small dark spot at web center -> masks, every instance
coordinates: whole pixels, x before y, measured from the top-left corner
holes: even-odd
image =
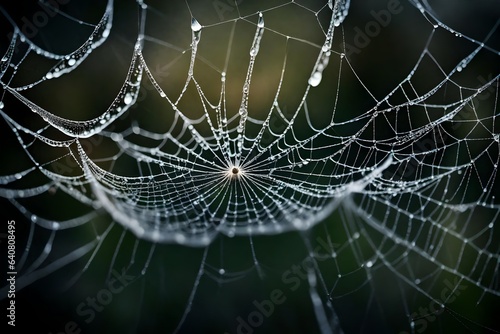
[[[236,175],[237,174],[239,173],[239,169],[237,167],[233,167],[231,171],[232,171],[232,173]]]

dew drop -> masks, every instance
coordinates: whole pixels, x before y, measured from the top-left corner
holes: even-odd
[[[315,71],[311,76],[308,81],[309,85],[310,85],[313,87],[315,87],[319,85],[322,79],[322,73],[318,71]]]
[[[127,105],[131,104],[133,99],[131,94],[129,93],[127,93],[124,98],[124,103]]]
[[[116,142],[122,141],[123,140],[123,136],[120,134],[116,133],[112,133],[111,135],[111,139]]]
[[[193,17],[191,21],[191,29],[193,32],[197,32],[201,30],[202,28],[202,27],[198,21]]]
[[[263,15],[260,11],[259,13],[258,26],[259,28],[263,28],[264,26],[264,22]]]

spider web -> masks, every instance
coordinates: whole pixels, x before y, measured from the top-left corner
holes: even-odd
[[[157,3],[153,1],[80,5],[38,2],[33,11],[19,14],[7,6],[1,10],[5,20],[0,62],[2,134],[2,170],[0,194],[18,223],[17,291],[38,291],[37,287],[58,285],[53,279],[64,269],[65,287],[74,293],[66,306],[68,320],[82,315],[76,305],[94,292],[95,281],[106,287],[117,271],[133,275],[136,288],[120,296],[121,300],[155,305],[158,294],[181,301],[167,305],[168,322],[153,312],[117,308],[80,325],[92,331],[132,311],[135,329],[161,327],[171,331],[272,331],[368,332],[372,330],[419,332],[431,329],[496,330],[487,314],[499,301],[498,171],[500,136],[498,129],[499,35],[498,6],[487,2],[457,8],[457,18],[470,8],[470,20],[485,20],[473,30],[446,12],[444,2],[417,1],[359,4],[346,1],[273,1],[264,2],[236,1]],[[258,300],[270,299],[275,286],[291,301],[297,287],[304,297],[293,305],[274,302],[271,314],[252,318]],[[42,12],[51,17],[47,23],[30,30],[23,18],[38,17]],[[304,311],[311,319],[298,326],[290,316]],[[216,306],[219,311],[214,321],[206,315]],[[82,292],[74,292],[84,281],[88,286]],[[214,285],[220,297],[208,294]],[[147,290],[152,281],[160,287]]]

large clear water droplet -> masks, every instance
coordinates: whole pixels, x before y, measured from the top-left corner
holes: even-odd
[[[315,71],[311,76],[308,81],[309,85],[310,85],[313,87],[315,87],[319,85],[322,79],[322,73],[319,71]]]
[[[257,24],[259,28],[263,28],[264,26],[264,21],[262,12],[259,12],[259,15],[258,24]]]
[[[202,27],[198,21],[193,17],[191,23],[191,28],[193,32],[197,32],[201,30],[202,28]]]
[[[129,93],[127,93],[124,98],[124,103],[127,105],[131,104],[133,99],[132,95]]]

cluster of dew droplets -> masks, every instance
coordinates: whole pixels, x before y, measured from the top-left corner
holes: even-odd
[[[193,36],[192,37],[192,46],[191,44],[192,50],[191,57],[192,57],[189,70],[189,76],[192,77],[194,68],[195,57],[196,57],[198,45],[201,38],[201,33],[202,27],[200,23],[193,17],[191,21],[191,28]]]
[[[0,62],[0,80],[6,72],[9,66],[15,50],[17,41],[17,34],[14,34],[11,41],[6,53],[5,54],[1,59]]]
[[[140,48],[136,46],[133,59],[130,66],[126,80],[121,89],[118,95],[112,103],[104,113],[98,117],[90,120],[82,121],[76,121],[60,117],[40,107],[21,94],[15,89],[7,86],[6,89],[35,113],[41,117],[48,123],[65,134],[72,137],[87,138],[99,132],[119,117],[135,103],[139,92],[143,69],[142,64],[139,60],[140,52]]]
[[[83,62],[91,52],[102,44],[106,40],[110,33],[112,25],[112,10],[109,8],[106,14],[96,27],[89,39],[76,51],[66,56],[44,76],[49,80],[70,72]]]
[[[129,69],[127,79],[117,97],[110,106],[105,113],[98,117],[87,121],[76,121],[60,117],[42,108],[25,97],[20,92],[31,88],[42,81],[57,78],[64,74],[69,73],[79,66],[91,53],[95,49],[105,42],[109,35],[112,27],[113,13],[113,2],[110,0],[103,16],[88,39],[75,51],[67,55],[60,56],[48,52],[42,49],[27,39],[16,28],[16,33],[13,37],[7,53],[2,59],[0,77],[2,77],[12,58],[14,52],[17,36],[19,35],[22,42],[28,43],[31,50],[48,58],[59,60],[57,64],[53,67],[39,80],[34,83],[28,85],[17,87],[5,86],[5,89],[48,123],[63,133],[72,137],[86,138],[98,133],[122,114],[133,104],[137,97],[142,73],[142,66],[138,60],[140,50],[136,47],[133,59]]]
[[[328,4],[333,11],[333,15],[326,36],[326,38],[314,67],[311,75],[308,81],[308,84],[313,87],[317,86],[321,83],[324,69],[327,67],[330,58],[333,39],[334,33],[334,28],[339,26],[343,21],[347,15],[350,2],[350,0],[339,0],[335,1],[335,5],[333,5],[333,0],[330,0]]]
[[[243,86],[241,102],[239,109],[239,114],[240,118],[239,123],[237,128],[238,136],[238,151],[241,156],[241,149],[242,151],[244,133],[245,125],[248,118],[248,103],[250,87],[251,80],[256,58],[260,49],[260,45],[265,28],[264,27],[264,22],[263,15],[260,11],[258,15],[258,20],[257,27],[253,41],[250,50],[250,59],[244,84]]]
[[[333,19],[334,25],[338,27],[344,20],[348,14],[348,12],[350,4],[350,0],[335,0],[335,6],[333,3],[334,0],[329,0],[328,4],[330,8],[333,12]]]
[[[24,35],[23,32],[16,28],[9,47],[6,54],[2,59],[0,65],[0,79],[5,72],[6,68],[10,63],[16,47],[18,38],[21,43],[27,43],[29,47],[28,52],[25,57],[26,58],[29,52],[33,52],[44,57],[49,59],[58,60],[57,64],[52,67],[41,79],[24,86],[16,87],[15,90],[20,91],[27,90],[46,80],[50,80],[61,76],[72,71],[80,65],[92,52],[95,49],[105,42],[111,32],[113,16],[113,2],[109,0],[104,15],[94,29],[92,33],[85,43],[72,53],[64,55],[60,55],[49,52],[36,44]]]

